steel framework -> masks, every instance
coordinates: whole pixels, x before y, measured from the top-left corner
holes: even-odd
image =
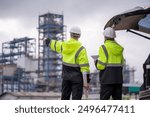
[[[35,56],[36,46],[35,48],[36,44],[35,44],[36,42],[34,38],[22,37],[24,38],[15,38],[11,41],[2,43],[2,52],[0,64],[5,65],[12,64],[16,64],[16,60],[22,55],[29,56],[33,56],[31,57]]]
[[[38,32],[39,30],[38,41],[38,77],[40,78],[44,78],[47,83],[48,83],[47,86],[49,83],[53,83],[51,82],[52,80],[54,84],[55,83],[57,82],[56,79],[60,79],[61,78],[62,64],[61,59],[61,55],[53,51],[47,47],[46,46],[44,43],[44,39],[48,38],[49,37],[51,39],[59,40],[63,41],[64,40],[66,35],[65,34],[65,27],[63,23],[64,23],[63,19],[63,15],[50,13],[45,13],[47,14],[40,15],[39,18],[38,23],[39,21]]]
[[[30,57],[35,57],[36,51],[36,42],[34,38],[22,37],[24,38],[16,38],[11,41],[2,43],[2,53],[0,57],[0,66],[1,74],[2,92],[7,92],[24,91],[33,91],[35,86],[34,87],[33,79],[31,79],[30,74],[25,72],[26,71],[22,68],[17,68],[17,59],[23,55]],[[11,75],[9,74],[13,72],[13,75]],[[7,73],[4,73],[5,72]]]

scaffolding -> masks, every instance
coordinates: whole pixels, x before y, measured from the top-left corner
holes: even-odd
[[[3,75],[2,78],[2,90],[3,94],[5,92],[23,92],[21,91],[26,92],[32,92],[37,90],[35,89],[36,85],[34,84],[34,80],[27,74],[26,73],[24,70],[25,69],[20,68],[16,68],[15,74],[11,76]]]
[[[11,41],[2,43],[2,53],[0,56],[0,69],[1,73],[0,74],[1,76],[2,92],[8,92],[25,91],[31,91],[35,90],[33,88],[34,86],[33,79],[31,79],[30,74],[25,72],[26,71],[22,68],[20,68],[16,65],[18,64],[17,62],[18,58],[19,58],[23,55],[29,57],[35,57],[36,51],[36,40],[33,38],[24,37],[22,38],[16,38]]]
[[[11,41],[2,43],[2,52],[0,64],[5,65],[12,64],[16,64],[16,60],[22,55],[29,56],[33,56],[31,57],[35,56],[36,47],[35,46],[35,39],[33,38],[24,37],[22,38],[15,38]]]
[[[63,15],[50,13],[45,13],[47,14],[40,15],[39,18],[39,24],[38,29],[39,33],[38,38],[38,78],[45,78],[43,79],[47,82],[46,86],[48,89],[46,90],[49,90],[49,86],[47,85],[54,85],[50,87],[56,87],[57,79],[61,79],[62,67],[61,55],[49,49],[44,43],[44,39],[48,38],[49,37],[50,39],[59,40],[63,41],[64,40],[66,35],[64,29],[65,31],[65,26],[62,24],[64,23],[63,19]]]

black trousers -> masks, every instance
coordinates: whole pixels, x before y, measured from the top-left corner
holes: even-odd
[[[61,100],[69,100],[72,92],[72,100],[81,100],[83,91],[83,83],[82,79],[81,82],[77,82],[70,80],[63,80],[62,85],[62,91]]]
[[[109,100],[110,98],[111,95],[113,99],[114,100],[121,100],[122,98],[122,84],[101,84],[100,91],[100,100]]]

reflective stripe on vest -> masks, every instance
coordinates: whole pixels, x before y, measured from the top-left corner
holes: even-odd
[[[63,66],[64,65],[72,67],[82,67],[89,66],[89,64],[74,64],[63,62]]]
[[[63,66],[64,65],[72,67],[85,67],[90,65],[88,63],[84,64],[74,64],[63,62]],[[78,50],[75,55],[75,63],[78,63],[76,61],[78,56],[80,53],[84,48],[82,45]]]
[[[78,56],[80,53],[84,48],[82,45],[76,53],[75,58],[75,63],[78,63],[76,61]]]
[[[106,67],[122,67],[124,65],[117,63],[105,63],[99,60],[98,59],[98,63]]]
[[[104,51],[107,61],[106,63],[108,63],[108,53],[106,48],[105,45],[102,45],[102,47]]]
[[[114,63],[116,64],[110,63],[106,65],[108,66],[106,67],[122,67],[123,65],[119,63]]]
[[[105,46],[106,45],[102,45],[102,49],[103,48],[107,61],[106,59],[106,63],[104,63],[98,60],[98,63],[107,67],[122,67],[123,66],[122,63],[108,63],[108,56],[109,58],[107,50]]]
[[[99,60],[98,59],[98,63],[105,66],[108,64],[103,62]]]
[[[79,64],[80,67],[84,67],[89,66],[88,62],[87,64]]]

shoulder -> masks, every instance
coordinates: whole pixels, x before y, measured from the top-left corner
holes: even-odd
[[[103,44],[99,46],[99,49],[103,49],[104,45],[106,48],[106,46],[107,45]]]
[[[85,47],[81,45],[82,46],[79,46],[78,50],[82,51],[87,49]]]

